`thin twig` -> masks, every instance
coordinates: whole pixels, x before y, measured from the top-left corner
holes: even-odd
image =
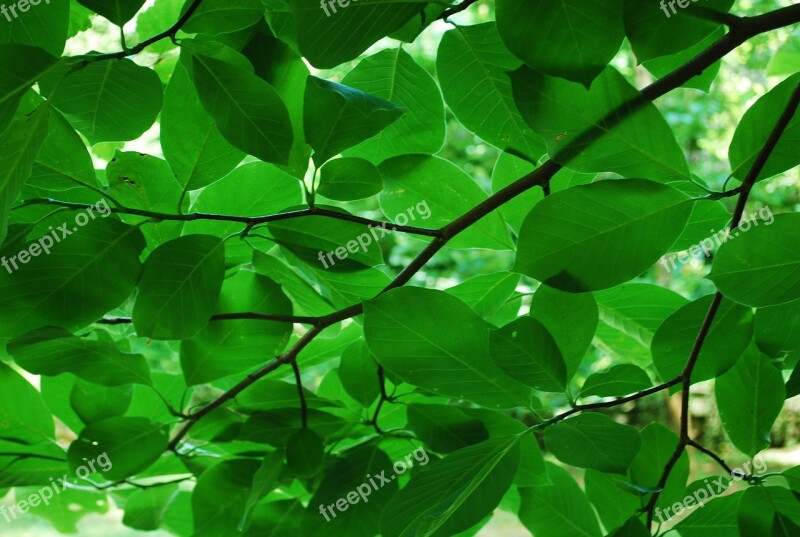
[[[301,425],[304,429],[308,427],[308,411],[302,380],[301,372],[296,359],[291,361],[291,365],[293,370],[298,391],[301,414]]]

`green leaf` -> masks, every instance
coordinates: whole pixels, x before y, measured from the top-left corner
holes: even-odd
[[[600,537],[601,533],[596,516],[584,493],[569,473],[564,468],[547,462],[547,470],[552,482],[551,486],[520,488],[521,504],[519,510],[519,520],[535,535],[545,535],[549,537]]]
[[[631,518],[626,523],[609,534],[609,537],[648,537],[650,534],[646,526],[637,518]]]
[[[360,0],[349,4],[333,2],[327,2],[323,5],[302,0],[289,0],[290,11],[295,20],[297,31],[297,42],[302,53],[314,67],[321,69],[333,68],[346,61],[353,60],[379,39],[400,28],[425,7],[426,2],[414,0]]]
[[[182,191],[182,185],[172,172],[166,161],[150,155],[134,152],[117,152],[114,157],[109,163],[106,169],[106,180],[109,186],[108,190],[124,207],[149,211],[168,213],[175,211]]]
[[[530,389],[506,375],[491,360],[489,353],[489,325],[481,319],[463,302],[441,291],[413,288],[398,288],[390,291],[364,304],[364,330],[367,343],[378,363],[406,382],[455,399],[463,399],[494,408],[529,407],[531,403]],[[441,330],[442,326],[452,327],[446,331]],[[407,312],[416,312],[411,317]]]
[[[252,73],[224,61],[200,54],[193,54],[193,76],[196,89],[203,107],[212,118],[224,138],[233,146],[264,161],[287,165],[294,140],[294,136],[288,110],[277,91],[268,83]]]
[[[692,383],[715,378],[731,368],[747,349],[751,341],[753,332],[753,314],[751,310],[724,298],[705,339],[692,374]],[[664,321],[655,334],[652,344],[653,361],[662,379],[668,380],[680,374],[689,358],[712,301],[713,296],[704,296],[684,306]]]
[[[144,4],[146,0],[113,0],[109,1],[95,0],[78,0],[79,3],[101,15],[118,26],[122,26],[127,22],[134,17],[134,16]]]
[[[427,71],[417,64],[411,56],[401,48],[384,50],[363,60],[343,79],[341,83],[403,107],[405,111],[401,117],[378,134],[349,150],[347,155],[363,158],[377,164],[391,157],[407,154],[432,154],[441,150],[445,137],[445,113],[441,92],[436,83]]]
[[[791,75],[797,72],[800,67],[800,43],[798,43],[797,37],[800,33],[797,29],[787,36],[785,41],[769,60],[767,71],[768,76],[774,76]]]
[[[5,133],[0,136],[0,245],[6,240],[9,214],[31,173],[34,162],[47,136],[50,107],[44,103],[33,114],[17,119]]]
[[[4,439],[31,445],[53,441],[55,437],[55,428],[53,417],[44,402],[40,393],[19,374],[5,364],[0,363],[0,383],[4,387],[0,392],[0,436]]]
[[[434,228],[448,224],[487,198],[486,194],[472,178],[452,163],[439,157],[424,155],[408,155],[392,158],[382,163],[379,167],[384,179],[385,188],[380,196],[380,204],[384,214],[397,224],[418,225],[422,227]],[[496,250],[509,250],[513,248],[507,228],[499,214],[494,213],[486,216],[451,241],[449,245],[456,248],[484,248]],[[417,220],[418,215],[422,221]]]
[[[657,78],[662,78],[689,61],[722,37],[725,33],[724,27],[718,27],[713,33],[689,48],[668,56],[656,58],[643,62],[644,67]],[[706,93],[710,92],[712,85],[720,71],[722,61],[719,61],[685,83],[682,87],[698,89]],[[670,27],[670,35],[675,37],[674,27]]]
[[[542,323],[555,340],[566,364],[567,378],[571,378],[577,371],[590,345],[598,323],[598,309],[592,294],[588,293],[582,294],[566,293],[546,285],[540,285],[537,289],[531,302],[530,314],[532,318]]]
[[[121,416],[127,411],[132,399],[133,387],[129,385],[113,387],[100,386],[96,384],[78,380],[73,387],[70,396],[70,404],[82,421],[87,424],[109,418]]]
[[[340,365],[338,369],[338,375],[344,389],[348,394],[365,407],[369,407],[380,395],[378,367],[367,346],[363,340],[359,340],[351,345],[343,352]]]
[[[743,495],[741,491],[730,495],[718,497],[704,505],[703,509],[696,509],[686,518],[674,526],[680,533],[682,537],[740,537],[737,520],[737,515]]]
[[[630,283],[594,293],[598,303],[600,320],[595,337],[594,344],[619,361],[630,362],[642,367],[649,366],[652,362],[650,348],[653,337],[658,327],[671,315],[688,302],[684,297],[668,289],[650,284]]]
[[[800,298],[800,273],[797,269],[800,264],[800,252],[795,246],[793,238],[800,232],[800,215],[793,213],[776,216],[770,225],[749,229],[739,228],[738,237],[734,231],[735,240],[729,240],[721,246],[715,258],[711,273],[708,276],[722,293],[729,298],[746,305],[757,307],[781,304]]]
[[[39,0],[36,4],[28,1],[26,9],[22,10],[23,4],[18,2],[8,4],[0,28],[0,43],[13,43],[38,47],[57,57],[61,56],[67,39],[70,20],[70,2],[66,0]],[[30,59],[26,56],[22,56],[17,60],[25,63]],[[11,17],[14,7],[18,10],[15,16]]]
[[[154,531],[159,529],[162,525],[169,509],[179,493],[178,485],[169,485],[139,490],[133,493],[127,500],[124,507],[125,513],[122,521],[125,526],[142,531]]]
[[[800,299],[780,305],[760,308],[755,312],[755,340],[760,350],[772,357],[779,357],[794,358],[800,351]]]
[[[640,179],[607,180],[573,188],[551,195],[534,207],[524,222],[521,230],[515,270],[535,278],[553,287],[572,292],[582,292],[609,288],[627,281],[641,274],[659,258],[680,235],[689,217],[692,205],[684,194],[665,185]],[[598,265],[597,259],[614,259],[614,265]],[[613,218],[609,216],[609,210],[613,210]]]
[[[695,11],[701,9],[727,12],[733,4],[733,0],[707,0],[698,6],[693,4],[683,5],[671,5],[667,2],[660,3],[654,1],[645,3],[635,0],[625,0],[623,10],[626,34],[639,62],[680,52],[698,43],[719,28],[720,24],[712,22],[699,16]]]
[[[220,461],[204,471],[199,478],[191,497],[194,529],[193,537],[217,537],[221,535],[235,535],[240,521],[245,511],[253,483],[253,477],[259,467],[258,461],[251,459],[236,459]]]
[[[74,336],[61,328],[45,328],[31,332],[8,343],[8,351],[19,365],[34,374],[54,376],[66,372],[72,373],[85,380],[104,386],[119,386],[132,383],[150,385],[151,381],[149,368],[143,356],[138,354],[128,354],[121,352],[107,334],[98,331],[96,340]]]
[[[151,69],[140,66],[128,59],[109,61],[96,61],[78,69],[69,71],[60,81],[51,76],[41,82],[44,94],[57,109],[62,112],[75,128],[85,136],[91,144],[110,141],[127,141],[136,139],[152,126],[161,109],[163,102],[163,87],[156,73]]]
[[[607,472],[624,473],[640,449],[641,441],[638,431],[632,427],[620,424],[605,415],[597,413],[586,413],[560,422],[546,429],[544,435],[544,441],[549,451],[562,462],[575,466]]]
[[[472,308],[480,317],[487,319],[498,313],[503,313],[507,310],[515,317],[518,310],[517,304],[510,300],[515,291],[520,279],[519,275],[508,272],[497,272],[499,273],[488,274],[469,279],[455,286],[448,288],[446,292],[460,299]]]
[[[658,489],[663,469],[673,454],[678,443],[678,437],[675,433],[658,423],[651,423],[640,431],[641,441],[641,448],[631,464],[628,473],[632,484],[640,489]],[[684,491],[689,473],[689,459],[685,451],[677,461],[655,505],[662,508],[670,507],[674,502],[682,500],[685,496]]]
[[[284,454],[282,451],[275,451],[265,455],[260,465],[253,478],[253,483],[243,516],[238,525],[237,529],[240,531],[247,531],[253,521],[254,511],[264,497],[270,494],[277,487],[281,472],[283,470]]]
[[[204,0],[186,23],[181,29],[189,33],[199,33],[215,35],[233,32],[247,28],[253,25],[264,17],[264,6],[262,0],[241,0],[235,3],[224,0]]]
[[[43,221],[32,236],[43,244],[48,235],[57,237],[60,242],[54,242],[50,255],[33,258],[28,265],[23,265],[11,274],[0,270],[0,336],[15,337],[43,326],[58,326],[74,332],[96,321],[109,311],[121,305],[133,291],[142,269],[138,256],[146,244],[139,229],[112,219],[99,218],[78,229],[72,216],[59,213]],[[10,258],[19,252],[4,250],[2,254]],[[63,239],[63,228],[72,233]],[[32,240],[24,246],[30,247]]]
[[[97,470],[108,480],[124,479],[144,471],[158,460],[167,447],[168,441],[168,430],[166,426],[153,423],[144,418],[124,417],[116,417],[93,423],[84,428],[77,439],[70,444],[68,455],[69,468],[73,471],[90,461],[97,461],[98,457],[107,456],[109,463],[104,467],[96,465]]]
[[[293,500],[281,500],[259,503],[254,510],[252,530],[244,535],[251,537],[279,537],[285,535],[301,535],[302,516],[305,508],[302,502],[298,499]],[[319,526],[315,531],[319,533]]]
[[[394,496],[381,515],[381,534],[387,537],[430,536],[450,536],[467,529],[479,522],[496,507],[510,486],[519,465],[520,451],[518,441],[521,435],[495,438],[451,453],[442,460],[432,464],[413,476],[409,484]]]
[[[243,424],[239,440],[262,443],[285,448],[289,439],[300,424],[301,415],[298,406],[297,392],[295,388],[295,397],[291,408],[287,408],[255,413]],[[345,420],[338,416],[310,408],[307,413],[308,421],[308,427],[322,437],[326,438],[340,431],[345,424]]]
[[[641,499],[622,486],[623,479],[617,475],[599,472],[594,470],[586,470],[584,474],[584,487],[587,498],[591,501],[597,512],[600,519],[605,527],[612,528],[620,526],[641,507]]]
[[[160,124],[161,128],[160,141],[164,154],[179,182],[187,190],[195,190],[206,186],[228,174],[246,155],[228,143],[203,109],[196,91],[183,65],[178,63],[166,90]]]
[[[300,428],[288,438],[286,449],[286,460],[288,468],[299,477],[309,477],[315,475],[321,468],[324,456],[324,447],[322,438],[312,430],[307,428]]]
[[[379,193],[383,190],[383,179],[377,167],[370,162],[360,158],[341,158],[329,161],[321,168],[319,186],[317,190],[319,194],[333,200],[342,201],[349,201],[367,198]]]
[[[722,423],[731,441],[740,451],[752,457],[770,445],[770,429],[784,405],[785,391],[782,375],[763,354],[751,347],[728,372],[717,379],[715,387],[715,393]]]
[[[545,139],[549,153],[554,161],[580,172],[614,172],[624,177],[644,177],[661,182],[688,180],[690,176],[686,159],[671,129],[656,107],[648,101],[613,67],[607,67],[588,89],[580,84],[554,77],[549,77],[525,67],[510,74],[516,102],[522,115],[534,130]]]
[[[412,404],[408,406],[408,424],[421,440],[434,451],[441,453],[449,453],[487,440],[489,436],[487,428],[480,419],[466,415],[458,407],[441,405]]]
[[[542,141],[530,128],[521,116],[513,97],[511,85],[507,73],[520,67],[523,63],[508,51],[502,41],[494,22],[471,26],[458,26],[443,35],[437,56],[437,73],[445,100],[455,115],[465,127],[498,148],[523,157],[532,162],[536,162],[546,150]]]
[[[155,339],[187,339],[197,334],[208,322],[216,307],[224,276],[224,243],[220,239],[207,235],[187,235],[163,244],[152,252],[145,263],[144,271],[138,285],[139,292],[133,311],[133,323],[138,335]]]
[[[2,133],[11,121],[23,94],[44,75],[56,65],[57,59],[42,49],[24,45],[0,43],[0,133]]]
[[[490,354],[493,361],[511,377],[538,390],[561,393],[566,389],[566,365],[556,342],[542,323],[530,317],[521,317],[513,322],[497,330],[492,330],[490,334]]]
[[[338,537],[344,535],[356,537],[369,537],[378,533],[378,522],[381,514],[398,489],[397,481],[392,478],[392,462],[387,455],[374,444],[366,443],[348,452],[334,463],[325,474],[321,483],[312,496],[302,517],[302,531],[296,534],[306,535],[311,533],[320,537]]]
[[[588,87],[594,78],[600,74],[619,50],[625,35],[622,19],[622,0],[607,2],[596,0],[573,2],[563,1],[538,3],[521,0],[498,0],[496,9],[497,25],[504,42],[512,52],[529,66],[542,73],[582,83]],[[534,25],[539,29],[535,32],[529,32]]]
[[[791,95],[800,82],[800,72],[783,81],[753,104],[744,114],[734,134],[729,150],[729,158],[734,177],[742,181],[750,171],[772,132],[776,123],[785,110]],[[800,164],[800,160],[795,149],[800,141],[800,112],[796,112],[775,147],[758,176],[757,180],[765,179],[789,170]]]
[[[210,322],[195,336],[182,342],[180,352],[181,367],[188,386],[201,384],[254,369],[264,361],[264,356],[278,355],[288,342],[292,324],[251,319],[232,320],[218,320]],[[258,314],[291,315],[293,306],[276,283],[254,272],[243,270],[224,280],[215,311],[218,315],[245,312]]]
[[[317,268],[349,272],[383,264],[383,255],[380,247],[372,240],[378,237],[378,230],[358,223],[318,216],[313,216],[306,218],[270,222],[267,227],[275,240],[306,263]],[[325,236],[319,233],[319,229],[325,229]]]
[[[306,140],[314,149],[314,160],[318,167],[346,149],[350,148],[374,136],[393,123],[405,113],[402,107],[363,91],[333,82],[310,76],[307,80],[304,105],[304,128]]]
[[[626,395],[649,388],[652,384],[647,373],[637,366],[626,364],[619,364],[612,367],[607,371],[592,374],[585,381],[580,393],[581,397],[595,396],[606,397],[617,397]]]

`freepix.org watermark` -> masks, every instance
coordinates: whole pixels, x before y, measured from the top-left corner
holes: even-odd
[[[49,255],[53,246],[70,236],[80,228],[85,226],[92,220],[96,219],[95,211],[100,214],[102,218],[107,218],[111,213],[111,209],[106,200],[102,199],[93,206],[89,207],[84,211],[77,213],[74,220],[75,225],[71,230],[68,223],[64,223],[55,228],[49,225],[50,233],[38,239],[27,248],[8,258],[4,256],[0,259],[0,264],[11,274],[22,265],[27,264],[32,258],[42,255]]]
[[[669,18],[673,15],[677,14],[677,10],[675,4],[681,9],[685,9],[689,7],[692,3],[698,2],[700,0],[661,0],[660,5],[661,10],[665,13],[666,17]],[[669,6],[671,13],[668,11],[667,6]]]
[[[49,6],[51,0],[20,0],[16,3],[8,6],[4,4],[0,5],[0,12],[4,15],[8,22],[11,22],[19,16],[17,10],[22,13],[27,12],[31,6],[38,6],[42,1]]]
[[[336,518],[337,514],[336,510],[343,512],[360,501],[368,503],[370,495],[396,479],[397,475],[401,475],[414,466],[414,459],[418,462],[420,466],[424,466],[430,461],[429,456],[422,446],[393,463],[394,474],[387,478],[385,469],[374,476],[366,474],[366,481],[359,485],[353,490],[329,505],[319,504],[320,514],[330,523],[331,517]]]
[[[358,2],[358,0],[321,0],[320,5],[321,9],[325,12],[326,16],[329,17],[333,14],[337,14],[337,5],[341,8],[345,8],[349,6],[353,2]]]
[[[722,476],[714,478],[705,478],[702,485],[680,501],[662,510],[659,508],[655,510],[655,514],[662,526],[673,517],[696,507],[704,507],[705,503],[727,490],[729,482]],[[744,463],[741,468],[734,468],[731,473],[731,480],[740,481],[747,476],[756,477],[765,474],[768,465],[760,455],[756,455],[752,460]]]
[[[27,514],[31,508],[37,507],[41,505],[49,506],[52,499],[60,494],[68,488],[70,475],[66,474],[62,477],[57,479],[50,478],[50,484],[29,495],[26,499],[22,499],[10,506],[0,505],[0,513],[8,524],[16,519],[18,514]],[[100,471],[105,472],[109,471],[114,465],[105,451],[96,458],[77,468],[75,474],[81,479],[85,480],[93,473]],[[77,479],[72,482],[77,485]]]
[[[387,230],[387,223],[383,223],[380,227],[372,224],[368,226],[370,231],[360,235],[355,239],[347,242],[346,246],[341,246],[332,252],[327,252],[319,251],[317,256],[325,269],[336,264],[334,256],[339,260],[344,260],[351,254],[357,253],[360,249],[365,253],[371,244],[396,231],[397,227],[391,227]],[[403,226],[407,225],[410,221],[416,221],[415,211],[423,221],[431,217],[431,211],[426,200],[423,200],[416,205],[411,207],[404,213],[397,214],[393,220],[397,225]]]
[[[703,257],[708,257],[715,247],[721,246],[724,242],[737,237],[742,233],[748,231],[752,226],[759,226],[759,219],[765,223],[765,225],[770,225],[775,219],[770,207],[766,206],[757,213],[752,213],[744,218],[733,232],[728,228],[716,232],[714,229],[709,230],[714,234],[712,236],[705,239],[698,244],[694,245],[684,252],[679,254],[673,254],[662,256],[660,262],[668,271],[677,267],[676,260],[682,263],[687,263],[692,257],[699,257],[702,252]]]

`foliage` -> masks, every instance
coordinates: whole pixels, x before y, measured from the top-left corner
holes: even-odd
[[[473,1],[377,0],[185,0],[55,0],[30,6],[0,29],[0,340],[0,487],[18,500],[63,478],[69,487],[53,505],[30,510],[66,533],[87,512],[106,512],[109,499],[124,510],[123,524],[141,531],[162,529],[178,536],[266,535],[429,536],[474,535],[503,508],[536,536],[642,536],[674,527],[682,535],[796,535],[800,526],[799,471],[737,473],[694,434],[690,411],[692,385],[711,381],[723,426],[733,446],[751,459],[771,445],[770,431],[787,399],[800,393],[800,260],[796,248],[798,214],[762,203],[772,185],[794,184],[800,133],[800,64],[796,41],[789,41],[768,66],[780,84],[728,99],[729,67],[720,63],[800,22],[800,5],[762,10],[730,0],[715,0],[675,10],[654,0]],[[729,165],[699,163],[685,136],[687,121],[717,140],[693,107],[700,100],[731,108]],[[703,452],[741,485],[683,518],[662,520],[662,513],[707,490],[689,481],[689,453]],[[619,410],[680,391],[677,432],[660,423],[638,424]],[[107,28],[120,26],[120,42],[108,52],[74,51],[87,30]],[[660,269],[665,254],[695,260],[702,273]],[[88,471],[85,466],[104,457],[111,463]],[[419,53],[437,37],[433,54]],[[726,241],[708,238],[724,228]]]

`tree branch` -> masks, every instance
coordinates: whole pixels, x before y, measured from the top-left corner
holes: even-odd
[[[308,427],[308,411],[302,380],[301,372],[297,360],[292,360],[291,364],[294,374],[299,397],[301,416],[301,425],[304,429]]]
[[[211,317],[210,322],[229,320],[254,320],[291,323],[296,324],[307,324],[314,325],[319,321],[319,317],[298,316],[274,314],[267,314],[252,312],[217,314]],[[132,319],[127,317],[112,317],[110,318],[104,318],[98,321],[97,324],[108,325],[124,325],[132,323]]]

